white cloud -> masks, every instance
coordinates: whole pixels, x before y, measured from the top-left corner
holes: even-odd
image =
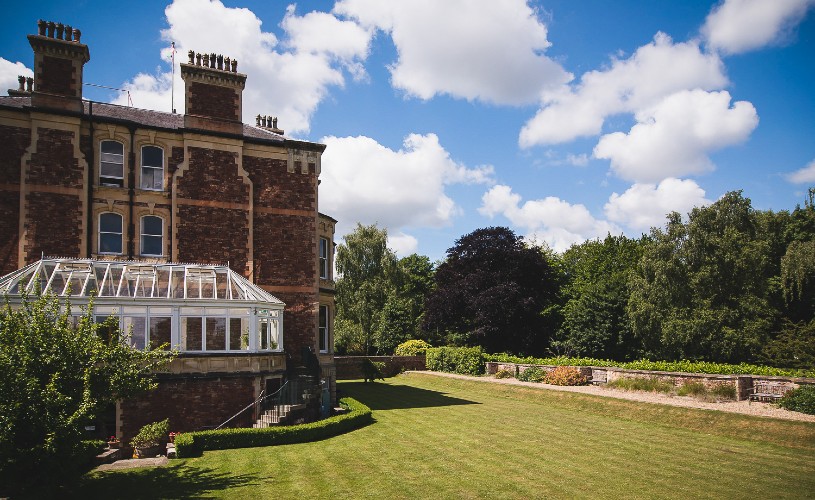
[[[413,236],[402,232],[395,234],[388,233],[388,247],[396,253],[400,257],[404,257],[412,254],[416,252],[418,248],[418,240]]]
[[[815,183],[815,159],[808,164],[804,167],[794,172],[787,175],[786,177],[788,181],[797,184],[811,183]]]
[[[543,97],[543,105],[536,115],[525,124],[520,132],[519,143],[524,148],[540,145],[567,142],[579,137],[599,135],[607,117],[621,113],[632,113],[653,106],[667,96],[681,90],[698,88],[708,90],[720,89],[728,82],[722,62],[716,54],[704,54],[695,40],[675,44],[667,34],[658,33],[652,42],[639,48],[627,59],[614,59],[608,69],[586,72],[577,85],[560,87],[557,91],[547,91]]]
[[[689,212],[692,208],[712,203],[705,198],[705,191],[692,180],[684,180],[673,178],[667,178],[657,185],[651,184],[634,184],[621,195],[615,192],[610,197],[604,208],[606,217],[611,221],[621,224],[634,231],[646,232],[652,227],[660,227],[664,225],[666,215],[674,211],[684,214]]]
[[[525,229],[527,239],[538,242],[544,242],[556,251],[564,251],[571,245],[588,239],[605,237],[608,233],[620,234],[621,230],[616,226],[606,221],[595,219],[583,204],[571,204],[556,197],[547,197],[543,199],[526,201],[521,205],[522,198],[505,185],[496,185],[484,194],[479,212],[483,215],[492,218],[496,215],[503,215],[515,226]]]
[[[635,115],[637,122],[628,133],[616,132],[603,136],[594,149],[594,155],[598,158],[611,160],[611,168],[619,177],[637,182],[657,182],[668,177],[679,177],[691,174],[697,174],[712,170],[714,166],[708,156],[710,152],[745,141],[758,124],[758,117],[752,104],[741,100],[730,105],[730,95],[727,91],[715,92],[694,90],[678,92],[665,98],[654,106],[639,112]]]
[[[203,53],[219,53],[239,61],[238,71],[248,75],[243,97],[243,120],[251,124],[256,114],[269,114],[279,117],[279,125],[290,133],[308,131],[311,116],[332,86],[343,86],[345,81],[343,67],[356,79],[365,75],[361,63],[368,55],[371,33],[350,21],[341,21],[329,15],[313,12],[299,17],[291,6],[281,24],[288,36],[281,43],[274,34],[262,31],[262,21],[249,9],[225,7],[219,0],[176,0],[164,10],[170,28],[162,31],[162,38],[168,42],[174,41],[178,50],[176,61],[187,62],[188,49]],[[170,72],[157,71],[157,75],[140,74],[124,86],[132,91],[136,106],[169,111]],[[183,84],[176,70],[176,108],[183,113]],[[124,104],[127,96],[122,96],[114,102]]]
[[[736,54],[758,49],[784,38],[803,18],[809,8],[815,5],[815,0],[727,0],[712,11],[700,31],[710,47],[728,54]]]
[[[541,53],[551,45],[547,38],[547,28],[524,0],[506,0],[498,2],[491,0],[389,0],[341,0],[334,6],[334,12],[357,20],[365,26],[382,30],[391,36],[398,53],[398,60],[390,66],[393,86],[412,96],[427,100],[439,94],[491,103],[516,105],[537,102],[542,89],[567,83],[572,77],[560,65]]]
[[[402,149],[392,150],[367,137],[325,137],[320,140],[328,146],[322,158],[320,197],[320,210],[331,214],[340,221],[339,235],[354,227],[357,222],[364,224],[378,223],[390,231],[399,231],[405,227],[439,227],[447,225],[462,211],[444,190],[448,186],[454,184],[492,184],[493,169],[490,165],[470,168],[454,161],[440,144],[437,136],[433,134],[422,135],[412,134],[405,138]],[[404,237],[401,243],[410,243]]]
[[[18,76],[33,77],[33,71],[20,62],[12,62],[0,57],[0,95],[7,95],[7,91],[10,89],[15,90],[19,88]]]

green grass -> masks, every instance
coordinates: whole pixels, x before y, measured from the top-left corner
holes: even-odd
[[[340,382],[340,390],[372,408],[376,423],[347,434],[317,442],[261,448],[211,451],[198,458],[172,461],[170,467],[92,474],[71,494],[84,498],[492,498],[806,498],[815,490],[815,424],[688,409],[570,393],[413,373],[373,384]]]

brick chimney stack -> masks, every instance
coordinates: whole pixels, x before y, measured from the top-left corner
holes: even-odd
[[[34,76],[32,98],[32,106],[60,109],[79,112],[83,109],[82,98],[83,66],[91,59],[87,45],[80,43],[81,31],[62,24],[40,20],[38,24],[38,34],[27,36],[34,53]]]
[[[196,53],[191,50],[188,52],[189,64],[180,63],[181,75],[185,83],[185,127],[190,128],[242,134],[242,92],[245,87],[246,75],[237,72],[237,61],[221,55]]]

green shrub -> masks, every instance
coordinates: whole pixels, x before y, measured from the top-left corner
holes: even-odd
[[[778,405],[788,410],[795,411],[812,415],[815,415],[815,386],[807,385],[789,391],[779,400]]]
[[[369,381],[373,382],[377,379],[384,380],[383,371],[385,367],[385,362],[376,362],[372,361],[368,358],[365,358],[361,363],[360,367],[365,383]]]
[[[708,392],[707,388],[704,383],[696,381],[685,381],[679,388],[677,392],[678,396],[688,396],[701,397],[706,396]]]
[[[723,383],[714,385],[710,390],[710,394],[716,398],[714,399],[727,400],[735,400],[737,395],[735,385]]]
[[[483,374],[485,370],[484,353],[480,347],[438,347],[426,349],[426,366],[428,370],[456,373],[468,375],[478,375]]]
[[[513,378],[513,375],[509,370],[503,369],[496,371],[495,378],[501,379],[512,378]]]
[[[351,411],[349,413],[333,416],[319,421],[303,424],[263,428],[247,428],[227,429],[182,433],[175,437],[176,453],[179,458],[186,458],[200,455],[202,451],[277,445],[316,441],[351,431],[369,424],[373,421],[372,412],[367,406],[351,398],[342,398],[339,403]]]
[[[528,382],[542,382],[546,375],[546,371],[544,369],[537,367],[529,367],[519,372],[517,378],[518,380]]]
[[[668,393],[672,393],[675,388],[673,384],[657,378],[622,377],[608,383],[607,387],[624,390]]]
[[[414,356],[425,355],[427,349],[432,347],[430,344],[423,340],[412,339],[402,343],[397,346],[394,352],[394,355],[399,356]]]
[[[573,367],[559,366],[547,373],[543,379],[544,383],[552,385],[565,386],[572,386],[583,385],[587,383],[586,377],[582,375],[580,371]]]
[[[132,438],[131,443],[132,446],[138,448],[147,448],[164,444],[168,440],[169,424],[169,420],[165,418],[165,420],[148,424],[142,427],[136,435]]]

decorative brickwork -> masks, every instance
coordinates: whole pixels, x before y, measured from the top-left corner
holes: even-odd
[[[37,81],[38,82],[37,91],[59,94],[69,96],[74,95],[74,88],[76,88],[76,78],[74,66],[71,60],[47,56],[44,56],[41,72]]]
[[[26,149],[30,142],[30,130],[26,128],[22,128],[9,126],[0,126],[0,144],[2,144],[2,154],[0,154],[0,184],[19,184],[20,178],[21,159]]]
[[[240,120],[239,112],[240,106],[240,95],[234,89],[205,84],[197,82],[192,82],[189,86],[189,109],[186,111],[190,114],[206,116],[229,120]]]
[[[37,129],[38,138],[36,146],[36,152],[32,153],[27,174],[27,183],[36,184],[68,187],[82,189],[84,185],[83,180],[83,170],[79,165],[79,161],[74,155],[74,132],[45,128],[41,127]]]
[[[185,262],[230,264],[230,268],[241,274],[245,274],[248,260],[248,212],[243,210],[185,205],[179,205],[177,229],[178,261]]]
[[[168,171],[171,176],[177,171],[178,167],[184,160],[184,147],[173,147],[172,152],[168,159]]]
[[[69,257],[79,257],[82,243],[79,230],[82,226],[82,202],[78,196],[39,192],[32,192],[26,195],[26,209],[28,216],[26,223],[26,237],[24,247],[27,262],[33,262],[39,259],[42,254],[54,256]]]
[[[201,200],[248,204],[249,200],[249,186],[238,173],[237,154],[221,150],[190,147],[189,152],[189,167],[182,175],[178,182],[177,197]]]
[[[243,160],[244,168],[248,173],[255,187],[254,194],[254,202],[256,207],[262,207],[316,211],[317,181],[313,166],[307,175],[301,174],[299,168],[293,173],[288,172],[286,161],[245,156]]]
[[[141,397],[121,402],[121,419],[120,436],[125,443],[134,436],[143,425],[169,418],[171,432],[182,432],[212,428],[220,424],[239,411],[255,398],[255,389],[256,377],[244,376],[238,378],[190,378],[162,380],[156,389]],[[252,416],[251,411],[232,421],[231,426],[251,426]]]

